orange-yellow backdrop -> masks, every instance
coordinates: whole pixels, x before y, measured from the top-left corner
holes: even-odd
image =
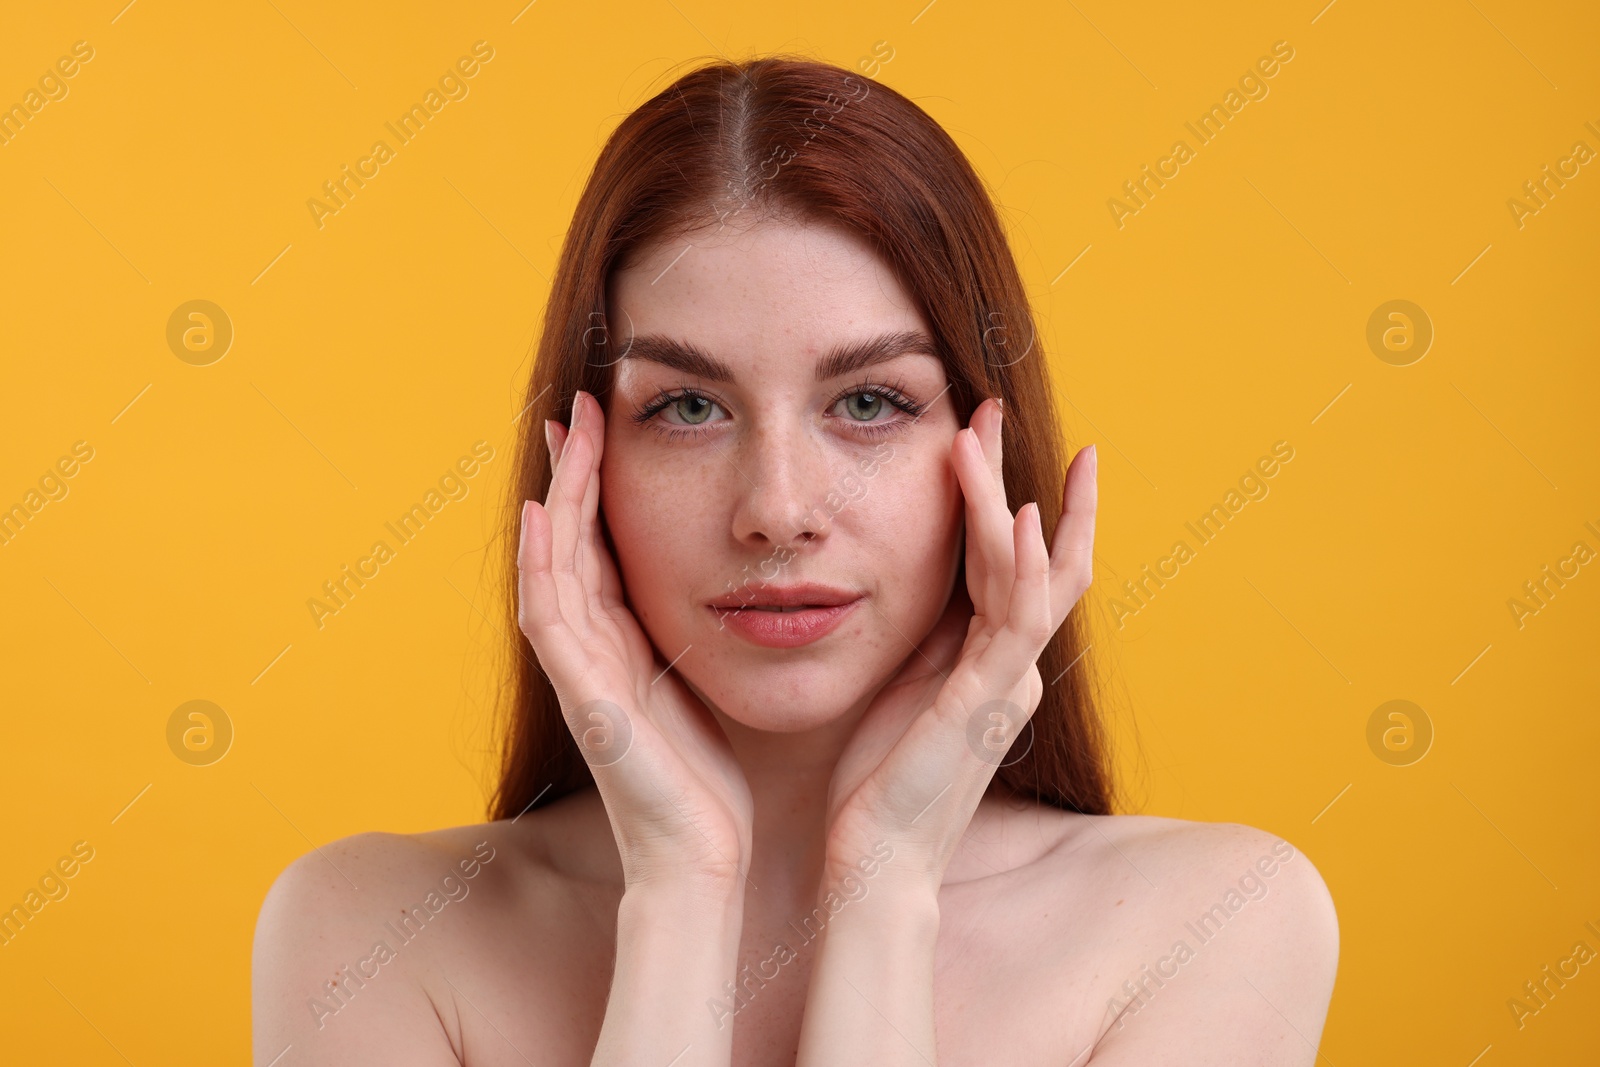
[[[23,104],[1,145],[0,507],[25,507],[0,549],[3,751],[0,905],[10,907],[80,840],[94,856],[0,953],[6,1060],[92,1064],[244,1062],[248,1058],[250,940],[262,894],[285,864],[314,845],[366,829],[412,832],[482,819],[489,770],[494,593],[484,576],[527,359],[561,237],[600,141],[624,114],[695,57],[795,49],[853,67],[915,98],[950,130],[1000,196],[1077,445],[1098,441],[1103,462],[1094,610],[1123,770],[1136,811],[1265,827],[1303,848],[1330,884],[1342,925],[1341,966],[1322,1049],[1332,1064],[1594,1063],[1600,1031],[1600,964],[1591,963],[1521,1024],[1506,1003],[1600,928],[1595,790],[1600,481],[1594,468],[1600,113],[1594,6],[1478,0],[1396,5],[1347,0],[1241,5],[885,3],[736,4],[725,0],[394,6],[101,0],[12,10],[0,40],[0,105]],[[346,607],[317,626],[306,604],[480,440],[495,456]],[[306,203],[356,160],[478,40],[494,54],[426,127],[320,227]],[[220,707],[235,735],[221,761],[186,763],[168,722],[191,699]],[[1282,440],[1294,454],[1208,545],[1186,530]],[[1188,129],[1280,41],[1293,53],[1208,144]],[[220,335],[168,342],[173,313],[196,299],[220,308],[234,336],[219,360]],[[1182,539],[1196,551],[1142,607],[1121,591]],[[1149,165],[1170,177],[1138,202],[1123,189]],[[1193,157],[1161,165],[1180,138]]]

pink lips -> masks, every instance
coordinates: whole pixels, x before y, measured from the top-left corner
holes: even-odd
[[[861,601],[861,594],[853,590],[808,582],[785,586],[764,586],[758,589],[725,595],[712,602],[709,607],[718,616],[720,625],[759,645],[775,648],[795,648],[816,641],[837,629]],[[781,611],[761,609],[774,607],[789,609]]]
[[[730,609],[712,606],[723,626],[759,645],[774,648],[795,648],[816,641],[837,629],[861,601],[857,600],[845,604],[778,612],[751,607]]]

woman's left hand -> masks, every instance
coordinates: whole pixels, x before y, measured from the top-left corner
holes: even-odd
[[[965,501],[965,594],[957,588],[942,618],[870,704],[840,759],[830,785],[824,886],[864,869],[884,841],[894,850],[887,864],[895,883],[936,894],[946,869],[997,768],[1041,701],[1044,689],[1037,658],[1090,584],[1097,487],[1093,445],[1078,452],[1068,469],[1061,516],[1047,556],[1036,502],[1025,504],[1013,518],[1006,498],[1002,470],[1001,404],[991,398],[980,404],[952,444],[952,459]]]

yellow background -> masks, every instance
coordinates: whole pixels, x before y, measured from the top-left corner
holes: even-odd
[[[1061,389],[1073,445],[1100,442],[1102,488],[1093,604],[1125,778],[1138,811],[1269,828],[1308,854],[1329,883],[1341,917],[1342,959],[1322,1051],[1333,1064],[1594,1063],[1600,1031],[1600,962],[1592,962],[1519,1031],[1505,1002],[1600,923],[1594,782],[1600,565],[1592,561],[1520,629],[1506,603],[1581,540],[1600,551],[1595,411],[1600,163],[1591,162],[1520,229],[1506,203],[1600,124],[1594,6],[1481,0],[1412,4],[1144,4],[804,3],[756,13],[730,2],[343,5],[111,1],[15,7],[0,38],[0,104],[18,100],[80,39],[95,55],[1,152],[0,506],[11,506],[80,439],[95,455],[0,553],[3,743],[0,903],[9,906],[80,839],[96,856],[0,955],[6,1060],[116,1065],[247,1061],[250,941],[261,896],[284,865],[316,844],[368,829],[410,832],[480,820],[489,781],[491,658],[499,616],[481,564],[498,516],[521,385],[560,240],[602,138],[686,59],[795,49],[850,67],[884,41],[894,55],[874,76],[915,99],[952,133],[999,195]],[[497,457],[336,616],[317,629],[305,604],[481,439]],[[495,58],[321,230],[305,205],[480,39]],[[1151,565],[1279,439],[1296,449],[1269,487],[1120,630],[1112,613],[1121,582]],[[215,701],[235,726],[231,751],[213,766],[186,766],[166,745],[168,716],[191,699]],[[210,367],[181,363],[165,343],[168,316],[193,298],[216,302],[236,329],[230,351]],[[1367,347],[1367,318],[1393,298],[1424,308],[1436,337],[1420,362],[1392,367]],[[1367,746],[1368,717],[1392,698],[1420,705],[1436,734],[1421,762],[1392,767]],[[1210,145],[1184,131],[1281,39],[1295,54]],[[1119,229],[1106,202],[1182,137],[1196,157]]]

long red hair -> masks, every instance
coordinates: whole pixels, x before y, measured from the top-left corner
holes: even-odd
[[[988,190],[951,137],[909,98],[840,67],[802,57],[770,56],[732,64],[722,61],[693,69],[625,117],[600,152],[563,244],[523,404],[504,528],[504,615],[510,682],[503,688],[503,752],[490,818],[504,820],[592,783],[593,779],[517,621],[517,549],[522,502],[545,499],[552,475],[542,427],[546,417],[570,424],[572,398],[579,388],[606,402],[620,340],[608,328],[605,284],[631,253],[736,213],[743,218],[783,215],[825,218],[865,236],[918,302],[939,347],[961,426],[985,396],[1003,397],[1006,423],[1005,483],[1010,502],[1038,501],[1047,544],[1061,510],[1065,463],[1058,412],[1026,292]],[[1089,814],[1110,814],[1112,774],[1105,731],[1092,696],[1082,600],[1038,659],[1045,690],[1039,707],[1018,742],[1028,753],[998,768],[989,791]]]

